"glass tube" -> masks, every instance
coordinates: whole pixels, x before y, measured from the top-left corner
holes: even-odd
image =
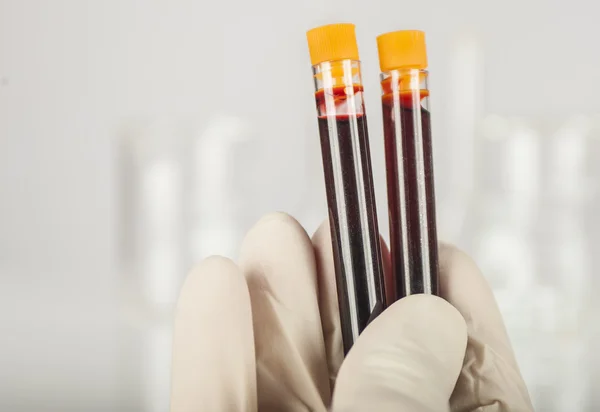
[[[367,324],[383,310],[385,303],[381,254],[369,146],[360,67],[356,50],[355,58],[344,58],[321,61],[313,65],[314,84],[330,223],[344,351],[347,352]],[[338,28],[351,34],[349,41],[354,41],[354,25],[334,25],[316,29],[316,36],[324,43],[332,39],[325,38]],[[311,42],[311,32],[309,32],[309,45]]]
[[[390,218],[390,247],[393,277],[392,295],[394,300],[417,293],[439,294],[438,267],[438,256],[430,112],[428,106],[429,90],[424,34],[416,31],[401,31],[383,35],[378,38],[380,61],[383,72],[381,76],[383,117],[389,214]]]

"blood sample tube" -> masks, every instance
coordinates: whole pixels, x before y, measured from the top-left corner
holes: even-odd
[[[363,99],[363,87],[354,24],[332,24],[309,30],[307,35],[315,85],[315,93],[331,233],[344,352],[347,352],[367,324],[381,312],[385,306],[382,265],[372,174],[366,117]]]
[[[377,39],[381,72],[382,101],[390,230],[390,243],[392,266],[393,292],[394,300],[413,294],[439,294],[438,257],[430,112],[428,108],[429,93],[425,34],[420,31],[397,31],[381,35]]]

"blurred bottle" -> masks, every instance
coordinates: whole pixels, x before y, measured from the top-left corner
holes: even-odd
[[[446,111],[440,111],[440,118],[445,117],[444,133],[439,133],[433,137],[433,146],[441,148],[434,153],[434,163],[438,171],[436,175],[436,189],[439,238],[444,239],[453,239],[463,246],[469,238],[472,227],[470,216],[475,206],[474,189],[475,178],[479,171],[475,169],[477,155],[476,151],[477,130],[483,114],[484,78],[484,55],[482,46],[475,33],[465,32],[458,35],[452,43],[449,70],[441,71],[440,76],[447,76],[443,84],[447,85],[449,100],[445,103]]]
[[[592,233],[586,221],[591,215],[597,215],[591,206],[593,181],[586,171],[588,163],[598,162],[590,148],[591,119],[582,115],[568,118],[550,137],[547,198],[548,208],[554,211],[552,219],[546,222],[546,226],[554,228],[554,233],[548,237],[550,244],[548,269],[555,271],[554,285],[558,298],[558,326],[556,331],[559,341],[561,388],[558,404],[560,410],[570,409],[570,405],[583,405],[589,397],[589,377],[584,374],[586,361],[585,350],[587,326],[591,307],[591,287],[592,283],[591,262]]]
[[[485,262],[489,253],[491,261],[502,262],[492,255],[503,254],[502,250],[506,247],[507,257],[518,253],[503,265],[516,265],[510,270],[500,269],[497,277],[492,276],[495,267],[490,267],[489,279],[492,285],[505,290],[507,294],[513,296],[517,293],[526,293],[531,286],[536,269],[532,257],[531,236],[536,211],[539,204],[540,182],[540,137],[537,132],[518,119],[510,119],[492,115],[484,120],[481,131],[482,138],[477,141],[477,154],[475,190],[474,202],[476,206],[472,221],[476,235],[472,237],[472,246],[481,262]],[[492,248],[483,247],[486,243],[504,245]],[[519,245],[518,252],[510,244]],[[512,241],[503,242],[507,235]]]
[[[169,391],[168,379],[170,366],[170,349],[172,313],[180,286],[185,276],[185,206],[187,202],[186,177],[186,147],[188,142],[181,124],[171,118],[134,119],[123,127],[119,148],[121,193],[120,222],[121,290],[122,326],[119,376],[121,380],[123,401],[134,409],[152,412],[168,409]],[[134,389],[125,382],[141,382]]]
[[[595,160],[588,157],[594,153],[588,153],[589,147],[590,133],[592,126],[591,119],[583,115],[577,115],[565,120],[551,135],[550,144],[547,193],[549,200],[565,209],[572,210],[582,208],[590,199],[590,195],[594,185],[586,171],[589,162],[594,164]]]
[[[184,261],[185,226],[184,215],[186,200],[185,181],[185,149],[186,143],[181,126],[171,119],[160,118],[145,120],[134,120],[124,127],[120,144],[121,172],[121,221],[119,227],[122,231],[120,251],[126,297],[127,302],[135,302],[157,308],[167,308],[174,303],[185,272]]]
[[[124,128],[120,151],[121,159],[121,255],[128,300],[158,308],[168,309],[173,307],[183,279],[194,264],[214,253],[232,258],[236,256],[243,228],[239,221],[239,209],[241,202],[235,191],[236,149],[246,141],[246,130],[244,124],[239,118],[228,116],[216,116],[205,122],[191,121],[184,119],[157,118],[132,121]]]
[[[480,58],[473,43],[463,42],[455,51],[456,61],[449,84],[467,92],[459,97],[451,93],[453,111],[448,123],[453,148],[448,148],[456,167],[444,178],[451,182],[447,187],[456,193],[443,192],[443,199],[452,199],[450,207],[444,200],[440,201],[440,230],[456,234],[451,236],[474,257],[491,284],[504,317],[523,373],[537,409],[547,411],[580,410],[600,404],[590,389],[600,366],[600,357],[595,349],[600,343],[600,329],[592,320],[600,311],[600,305],[590,298],[600,286],[600,281],[592,275],[591,268],[600,266],[600,256],[592,253],[592,248],[600,242],[600,220],[595,208],[600,202],[600,117],[595,125],[587,116],[575,116],[569,119],[543,118],[517,118],[488,114],[480,124],[478,80],[480,72],[475,69]],[[449,217],[456,218],[454,227],[447,225]]]
[[[551,149],[549,158],[548,199],[551,209],[555,211],[555,217],[546,224],[555,228],[555,234],[549,238],[553,240],[553,250],[551,254],[558,275],[555,286],[561,291],[563,325],[573,326],[577,323],[578,315],[586,301],[586,291],[591,280],[589,270],[585,222],[587,209],[591,199],[589,177],[585,174],[590,127],[590,120],[583,116],[578,116],[567,120],[551,137]]]
[[[552,289],[538,284],[539,264],[536,246],[535,229],[540,204],[541,184],[541,133],[522,119],[490,115],[485,118],[481,128],[481,137],[477,143],[477,178],[475,183],[478,206],[474,221],[476,234],[473,238],[474,256],[491,285],[506,322],[523,375],[529,384],[534,403],[543,397],[552,396],[553,391],[546,393],[545,389],[554,387],[556,362],[547,362],[547,345],[534,343],[535,337],[554,329],[555,321],[555,296]]]
[[[536,286],[539,267],[534,238],[534,230],[540,205],[541,181],[541,158],[542,142],[538,131],[531,127],[523,120],[494,115],[483,116],[484,101],[483,50],[475,35],[462,35],[456,40],[447,82],[452,100],[449,104],[447,148],[444,153],[452,153],[448,173],[441,175],[442,186],[449,188],[444,192],[440,190],[440,233],[455,240],[475,258],[492,287],[507,324],[518,357],[528,381],[538,383],[536,390],[554,385],[546,369],[546,375],[536,373],[545,366],[533,342],[532,329],[539,321],[549,330],[555,322],[553,309],[545,312],[544,308],[555,307],[555,297],[552,288]]]
[[[190,231],[188,235],[188,248],[190,255],[189,263],[193,264],[208,256],[217,254],[231,258],[237,257],[237,252],[242,235],[243,226],[239,219],[242,212],[238,209],[243,203],[235,191],[235,167],[241,159],[236,158],[236,148],[243,145],[248,140],[246,127],[240,118],[229,116],[214,117],[206,126],[195,128],[193,135],[191,167],[191,174]]]

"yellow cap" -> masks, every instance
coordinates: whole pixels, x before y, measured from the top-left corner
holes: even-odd
[[[426,69],[428,65],[424,32],[415,30],[404,30],[382,34],[377,38],[380,66],[382,72],[403,68]]]
[[[359,57],[354,24],[344,23],[333,24],[322,26],[312,29],[307,32],[307,37],[311,61],[312,66],[323,62],[346,59],[359,60]]]

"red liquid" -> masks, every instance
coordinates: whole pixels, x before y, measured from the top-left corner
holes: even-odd
[[[402,93],[399,100],[399,125],[394,122],[394,106],[390,94],[383,97],[383,114],[388,196],[390,223],[390,243],[393,277],[395,281],[394,290],[397,299],[413,294],[428,293],[439,295],[438,254],[431,133],[430,120],[430,113],[419,104],[413,105],[412,94]],[[420,111],[421,135],[415,131]],[[421,162],[423,174],[419,175],[419,161]],[[403,171],[405,179],[401,180],[399,171]],[[421,97],[427,96],[426,91],[421,91]],[[419,195],[419,183],[424,190]],[[403,186],[405,196],[401,194]]]
[[[356,327],[360,333],[384,308],[382,263],[375,203],[366,119],[365,114],[349,114],[345,99],[354,99],[353,95],[363,90],[360,86],[355,86],[353,91],[351,87],[347,97],[345,88],[341,87],[333,90],[335,108],[342,112],[319,117],[318,122],[320,135],[333,248],[335,270],[344,349],[346,354],[355,339]],[[320,91],[316,95],[317,106],[320,113],[327,112],[324,92]],[[362,113],[362,101],[355,99],[359,104]],[[329,106],[330,114],[334,108]]]

